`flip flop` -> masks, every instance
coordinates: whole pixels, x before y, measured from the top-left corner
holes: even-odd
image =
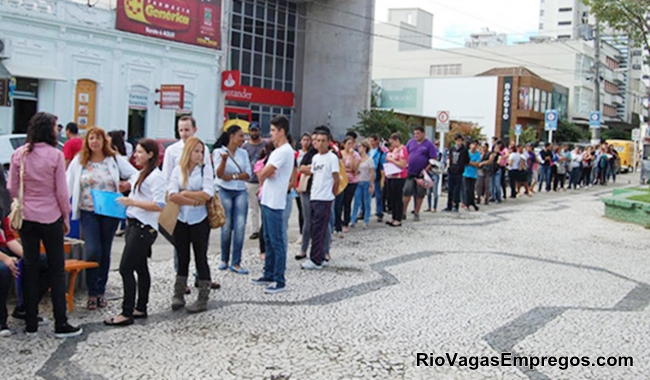
[[[134,319],[132,318],[128,318],[120,322],[116,322],[114,321],[115,317],[111,317],[111,318],[104,320],[104,324],[108,326],[112,326],[119,327],[132,325],[134,323]]]
[[[132,318],[135,319],[144,319],[148,318],[148,314],[145,312],[141,314],[135,314],[135,312],[134,311]]]

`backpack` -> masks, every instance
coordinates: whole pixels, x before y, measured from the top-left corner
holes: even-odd
[[[383,169],[382,160],[383,155],[385,155],[385,151],[384,153],[380,148],[377,148],[378,153],[379,157],[378,156],[377,166],[375,169],[375,179],[379,179],[381,178],[381,174]]]

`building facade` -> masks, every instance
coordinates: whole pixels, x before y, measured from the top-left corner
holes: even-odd
[[[0,76],[9,77],[16,83],[10,107],[0,107],[0,133],[25,133],[29,118],[36,112],[43,111],[56,114],[61,125],[73,120],[83,129],[96,125],[108,130],[124,130],[131,141],[143,137],[174,137],[177,118],[184,114],[191,114],[196,118],[199,128],[198,136],[207,141],[214,141],[219,122],[220,89],[219,78],[222,50],[182,43],[116,30],[116,10],[67,1],[40,0],[0,2],[0,36],[5,46],[0,65]],[[161,109],[157,102],[160,98],[158,91],[165,84],[184,85],[184,103],[181,110]]]
[[[230,11],[227,69],[240,76],[241,86],[246,91],[226,91],[226,115],[231,118],[237,115],[248,115],[250,120],[260,122],[263,133],[268,133],[271,116],[281,113],[288,115],[291,121],[291,131],[294,137],[319,125],[328,125],[336,137],[342,137],[348,128],[356,124],[358,113],[370,107],[370,66],[374,8],[374,0],[336,1],[327,2],[270,0],[230,0],[227,6]]]

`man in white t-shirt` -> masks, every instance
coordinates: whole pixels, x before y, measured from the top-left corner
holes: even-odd
[[[179,165],[181,156],[184,148],[185,142],[188,138],[193,137],[197,131],[196,121],[192,116],[186,115],[180,118],[177,125],[179,135],[181,139],[165,149],[164,159],[162,169],[162,173],[166,184],[169,183],[172,172],[175,167]],[[204,143],[204,171],[214,172],[209,151],[206,145]],[[174,265],[177,269],[178,265],[177,251],[175,250]],[[213,289],[217,289],[221,286],[216,282],[212,282],[211,287]],[[186,288],[186,294],[189,294],[189,288]]]
[[[317,129],[315,132],[314,147],[319,152],[313,158],[310,167],[312,178],[310,201],[311,223],[310,227],[312,243],[310,255],[310,259],[300,266],[304,269],[321,269],[325,261],[326,253],[325,247],[332,207],[332,204],[335,198],[335,193],[339,186],[339,164],[338,157],[333,153],[329,151],[329,146],[330,138],[327,132]]]
[[[270,155],[266,165],[258,175],[262,189],[261,201],[262,209],[263,237],[266,247],[265,263],[263,277],[251,282],[256,285],[266,285],[265,293],[270,294],[278,293],[285,290],[285,279],[284,275],[286,266],[287,242],[287,229],[283,219],[283,214],[286,207],[287,193],[295,164],[294,151],[288,142],[289,128],[289,119],[282,114],[271,119],[271,137],[276,148]]]

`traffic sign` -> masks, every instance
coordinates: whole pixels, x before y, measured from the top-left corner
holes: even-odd
[[[549,131],[553,131],[557,130],[558,124],[558,112],[555,110],[547,110],[545,113],[545,130]]]
[[[601,127],[601,112],[599,111],[591,111],[590,114],[589,127],[592,129],[597,129]]]
[[[449,132],[450,128],[450,116],[449,111],[439,111],[437,114],[437,128],[438,132]]]
[[[639,141],[640,139],[640,129],[638,128],[636,128],[632,130],[632,140],[635,141]]]
[[[514,132],[516,136],[520,136],[522,133],[523,128],[521,124],[516,124],[515,127],[515,132]]]

